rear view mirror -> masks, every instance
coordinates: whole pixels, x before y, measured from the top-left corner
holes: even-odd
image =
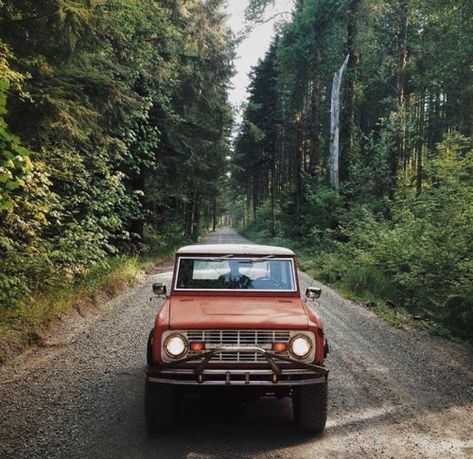
[[[321,288],[317,287],[308,287],[306,291],[306,299],[315,299],[320,298],[321,294]]]
[[[154,294],[161,296],[166,296],[167,294],[167,292],[166,285],[161,283],[153,283],[152,288]]]

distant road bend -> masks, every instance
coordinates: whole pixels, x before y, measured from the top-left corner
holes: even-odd
[[[276,457],[281,458],[354,457],[473,457],[473,356],[459,345],[415,331],[395,329],[363,307],[341,297],[338,293],[300,273],[302,292],[310,284],[323,286],[323,293],[320,306],[314,306],[324,321],[331,352],[326,363],[330,370],[329,385],[329,417],[325,435],[316,438],[293,429],[290,400],[264,399],[253,403],[224,406],[219,403],[210,404],[194,399],[186,399],[183,405],[178,430],[150,438],[146,432],[143,411],[143,389],[146,340],[158,305],[155,299],[150,300],[151,284],[158,281],[170,282],[172,266],[160,266],[157,274],[145,276],[137,288],[88,312],[85,318],[70,316],[43,347],[32,350],[0,369],[0,457],[63,458],[143,458]],[[232,229],[221,229],[205,238],[207,243],[238,243],[246,241]]]

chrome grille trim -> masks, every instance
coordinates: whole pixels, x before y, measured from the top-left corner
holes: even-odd
[[[263,349],[270,350],[273,342],[284,342],[288,343],[295,334],[305,334],[309,336],[315,346],[313,334],[309,332],[285,330],[240,330],[224,329],[222,330],[196,330],[174,331],[188,338],[188,342],[205,342],[207,349],[226,347],[230,348],[227,352],[218,353],[212,358],[211,362],[248,363],[266,363],[267,361],[263,355],[257,353],[239,352],[232,352],[231,347],[247,347],[256,346]],[[188,356],[199,354],[199,351],[188,351]],[[281,356],[290,357],[289,351],[281,353]]]
[[[257,346],[270,351],[273,342],[278,341],[289,343],[290,337],[290,331],[258,330],[190,330],[185,333],[189,341],[202,341],[206,343],[206,349],[229,346]],[[233,352],[229,351],[215,355],[210,362],[232,362],[263,363],[267,361],[261,354],[255,353],[247,353]],[[289,357],[289,352],[285,352],[281,354]],[[191,351],[188,355],[193,355],[196,353]]]
[[[256,345],[265,348],[269,345],[276,341],[289,342],[291,335],[291,331],[257,330],[191,330],[184,332],[189,341],[203,341],[210,345],[219,345],[228,344],[237,346]]]

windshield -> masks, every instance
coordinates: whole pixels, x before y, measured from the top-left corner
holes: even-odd
[[[271,291],[295,291],[295,285],[293,263],[292,259],[282,259],[260,258],[256,259],[246,258],[187,258],[179,257],[178,271],[175,290],[248,290]]]

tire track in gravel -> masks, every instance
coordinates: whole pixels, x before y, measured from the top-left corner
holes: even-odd
[[[315,437],[295,431],[292,425],[292,408],[289,400],[263,400],[246,404],[222,404],[220,399],[200,400],[186,399],[179,414],[180,425],[177,431],[152,438],[146,435],[143,413],[143,389],[146,340],[158,306],[156,300],[150,301],[152,281],[170,282],[172,266],[161,266],[162,273],[144,276],[137,288],[87,313],[85,318],[70,317],[51,342],[53,346],[33,349],[0,369],[0,458],[108,457],[143,458],[273,457],[277,458],[348,457],[473,457],[473,363],[471,354],[456,344],[415,331],[394,329],[368,310],[341,297],[338,293],[300,273],[302,292],[310,284],[324,287],[320,305],[313,306],[323,319],[331,347],[327,365],[331,372],[329,380],[329,418],[325,435]],[[232,230],[223,229],[209,235],[205,243],[237,243],[246,241]]]

